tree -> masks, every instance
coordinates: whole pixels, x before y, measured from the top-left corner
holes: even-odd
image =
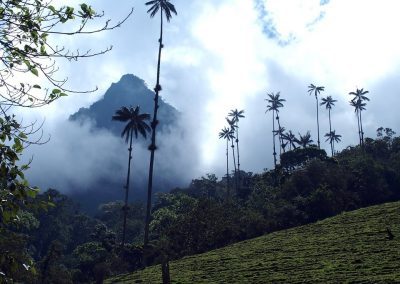
[[[154,17],[160,10],[160,36],[158,41],[159,43],[158,56],[156,85],[154,89],[155,92],[153,118],[151,124],[152,133],[151,138],[151,143],[149,147],[150,153],[150,160],[148,182],[147,202],[146,213],[145,229],[144,238],[144,245],[148,244],[150,218],[151,216],[151,203],[153,184],[153,178],[154,158],[156,147],[156,127],[158,123],[157,117],[158,107],[159,93],[162,89],[160,83],[160,75],[161,53],[163,46],[163,21],[164,13],[168,23],[172,17],[172,13],[177,14],[176,10],[173,4],[168,1],[170,0],[153,0],[145,3],[145,4],[150,6],[147,12],[150,13],[150,17]]]
[[[52,44],[50,39],[57,39],[57,36],[75,36],[81,34],[90,34],[113,29],[120,26],[131,14],[133,10],[129,13],[127,17],[113,26],[109,26],[109,19],[102,28],[94,29],[87,29],[87,23],[92,19],[102,17],[104,14],[99,14],[86,4],[81,4],[78,10],[71,6],[64,6],[60,8],[56,8],[47,1],[39,0],[11,1],[1,1],[0,8],[0,32],[1,36],[0,47],[1,52],[0,81],[0,103],[1,107],[10,106],[37,107],[45,105],[60,97],[64,96],[69,92],[83,92],[69,89],[66,85],[67,79],[59,79],[54,76],[58,70],[56,59],[76,60],[80,58],[91,57],[108,52],[111,47],[99,51],[71,52],[69,48],[62,47]],[[80,19],[80,24],[75,30],[65,31],[59,29],[60,25],[69,22],[75,22]],[[35,84],[38,79],[43,78],[51,85],[43,88],[39,83]],[[25,74],[17,80],[13,78],[16,74]]]
[[[268,103],[266,112],[271,111],[272,111],[272,115],[273,129],[272,131],[273,135],[273,147],[274,165],[276,169],[277,158],[276,160],[275,134],[276,136],[275,125],[275,112],[276,112],[280,111],[278,109],[283,106],[282,102],[286,100],[280,98],[280,92],[275,93],[277,94],[271,93],[267,94],[269,98],[265,99]],[[279,122],[279,118],[278,116],[278,120]]]
[[[369,101],[369,98],[365,95],[370,92],[366,90],[364,92],[363,88],[359,89],[357,87],[356,92],[350,92],[349,95],[353,95],[354,97],[350,102],[350,104],[355,108],[356,116],[357,114],[358,126],[359,138],[360,142],[360,146],[363,146],[364,142],[364,135],[362,123],[362,110],[366,110],[365,109],[366,104],[365,101]]]
[[[287,141],[289,145],[289,150],[296,149],[296,144],[295,146],[296,138],[294,134],[293,134],[291,130],[287,131],[289,132],[284,133],[282,137],[283,137],[283,139]]]
[[[244,110],[242,110],[238,111],[236,108],[235,110],[231,110],[228,116],[231,117],[235,124],[236,136],[236,140],[235,140],[237,148],[237,170],[239,174],[239,179],[240,177],[240,164],[239,145],[239,128],[238,123],[240,118],[244,118],[246,116],[242,115],[244,114]]]
[[[337,143],[341,141],[341,135],[335,133],[335,130],[334,130],[327,133],[326,132],[325,137],[327,137],[326,141],[330,141],[328,142],[331,144],[332,158],[334,155],[334,143],[337,142]]]
[[[282,127],[278,125],[278,129],[276,130],[275,131],[275,135],[278,135],[280,143],[280,156],[282,153],[282,149],[283,151],[284,152],[285,152],[285,148],[287,144],[287,143],[282,142],[284,141],[284,139],[285,127]]]
[[[134,133],[137,140],[139,134],[145,138],[147,137],[147,132],[152,131],[146,122],[146,120],[150,120],[150,115],[146,113],[140,113],[140,107],[136,106],[135,108],[131,107],[130,108],[124,107],[116,111],[116,114],[111,119],[122,122],[127,122],[120,136],[124,137],[127,144],[129,139],[129,145],[128,152],[129,150],[128,161],[128,169],[126,182],[125,189],[125,202],[123,210],[124,210],[123,232],[122,237],[122,247],[124,247],[125,241],[126,227],[126,223],[128,208],[128,199],[130,179],[130,174],[132,155],[132,149],[133,135]]]
[[[324,91],[324,87],[322,86],[315,86],[314,84],[310,84],[308,87],[309,89],[308,91],[310,95],[313,93],[314,93],[316,100],[317,118],[317,127],[318,139],[317,144],[318,142],[318,148],[320,148],[320,144],[319,119],[319,111],[318,96],[322,90],[323,91]]]
[[[226,127],[225,127],[220,131],[219,136],[220,140],[221,138],[226,139],[226,169],[227,187],[227,194],[229,197],[229,162],[228,153],[229,141],[234,138],[232,134],[232,130]]]
[[[59,36],[65,37],[96,33],[118,27],[131,15],[132,9],[123,20],[112,26],[109,25],[109,19],[101,28],[87,29],[87,23],[95,18],[100,18],[104,14],[98,14],[88,4],[83,4],[77,9],[71,6],[63,6],[58,8],[45,1],[39,0],[29,0],[21,1],[7,0],[0,3],[0,118],[0,214],[0,235],[8,233],[10,223],[19,223],[19,217],[25,209],[35,206],[33,200],[39,189],[30,187],[24,175],[24,171],[28,169],[30,165],[21,165],[18,160],[25,146],[33,143],[40,144],[40,140],[30,140],[30,135],[38,131],[40,127],[35,127],[35,123],[24,125],[16,119],[15,115],[9,113],[15,106],[32,108],[43,106],[69,93],[76,92],[81,93],[90,91],[80,91],[68,89],[67,79],[57,79],[56,74],[59,69],[57,65],[59,60],[66,59],[71,61],[103,54],[109,51],[111,47],[99,51],[71,52],[69,48],[53,44]],[[22,263],[14,256],[6,252],[3,256],[22,268],[27,263]],[[66,23],[75,23],[78,21],[79,26],[75,29],[64,30],[59,27]],[[39,202],[40,207],[48,206],[48,201]]]
[[[299,139],[296,139],[296,143],[298,143],[301,147],[306,148],[308,147],[306,146],[310,146],[313,141],[311,138],[311,136],[310,131],[307,131],[307,132],[304,136],[299,133]]]
[[[234,136],[235,130],[237,127],[233,119],[231,120],[227,118],[226,119],[227,122],[230,127],[231,131],[231,137],[232,135],[231,142],[232,155],[233,159],[234,169],[235,187],[237,193],[238,190],[237,169],[236,164],[235,151],[234,140],[237,138]]]
[[[321,107],[323,105],[325,105],[327,110],[328,110],[329,120],[329,132],[328,134],[332,133],[331,118],[331,109],[332,107],[336,101],[330,96],[325,97],[327,98],[322,98],[322,102],[320,103]],[[333,156],[334,151],[333,147],[332,140],[330,140],[332,156]],[[326,134],[325,137],[327,136]]]

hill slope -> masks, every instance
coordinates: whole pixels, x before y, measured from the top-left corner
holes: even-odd
[[[309,282],[318,283],[336,283],[355,282],[359,283],[400,282],[400,201],[371,207],[345,213],[313,224],[273,233],[239,243],[206,253],[181,259],[170,263],[170,271],[172,283],[299,283]],[[154,266],[132,274],[115,277],[105,283],[161,283],[161,271],[160,266]],[[395,238],[389,241],[386,226],[391,228]]]

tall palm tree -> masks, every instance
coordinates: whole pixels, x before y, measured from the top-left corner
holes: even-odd
[[[152,131],[146,121],[150,120],[150,115],[146,113],[140,113],[140,107],[136,106],[135,108],[131,107],[130,108],[124,107],[116,111],[115,115],[112,116],[112,120],[127,122],[121,134],[123,138],[125,135],[125,139],[127,144],[129,139],[129,145],[128,152],[129,150],[128,169],[125,190],[124,216],[123,223],[122,246],[123,248],[125,243],[126,228],[126,224],[128,208],[128,199],[130,179],[130,174],[132,155],[132,150],[133,134],[137,140],[139,134],[145,138],[147,137],[147,132]]]
[[[236,193],[238,190],[237,169],[236,165],[235,150],[234,141],[236,138],[234,135],[237,127],[234,120],[232,119],[226,118],[226,122],[227,121],[229,126],[230,126],[232,138],[231,141],[231,145],[233,158],[234,170],[235,185]]]
[[[282,126],[278,125],[278,129],[276,130],[275,131],[275,136],[276,134],[279,138],[280,144],[280,154],[282,154],[282,151],[285,152],[285,148],[287,144],[286,143],[284,148],[283,144],[284,146],[284,137],[283,137],[284,135],[285,129],[286,131],[285,127],[280,127]]]
[[[232,130],[229,128],[225,127],[220,131],[219,136],[220,140],[221,138],[226,139],[226,168],[227,186],[227,194],[228,198],[230,196],[230,192],[229,187],[230,189],[229,182],[229,156],[228,158],[229,150],[228,152],[229,146],[229,141],[234,138],[232,134]]]
[[[324,87],[322,86],[316,86],[313,84],[311,84],[307,87],[309,88],[308,91],[310,95],[313,93],[314,93],[316,100],[317,119],[317,127],[318,139],[317,144],[318,142],[318,148],[320,148],[320,139],[319,122],[319,111],[318,96],[322,90],[323,91],[324,91]]]
[[[273,135],[273,147],[274,165],[276,169],[277,158],[276,160],[276,154],[275,137],[276,133],[275,126],[275,118],[276,120],[275,113],[279,112],[278,108],[283,107],[283,103],[281,102],[285,101],[284,99],[280,99],[280,92],[277,92],[276,94],[272,92],[267,94],[269,98],[265,99],[268,103],[266,112],[271,111],[272,111],[272,115],[273,129],[272,131]],[[279,121],[279,116],[278,118],[278,123]]]
[[[244,110],[240,110],[234,109],[236,110],[231,110],[228,115],[228,116],[232,118],[232,119],[235,123],[236,128],[236,141],[235,139],[237,150],[237,170],[239,174],[239,179],[240,177],[240,164],[239,145],[239,132],[238,134],[239,128],[238,123],[240,118],[244,118]]]
[[[150,13],[150,17],[154,17],[160,10],[160,36],[158,41],[159,43],[158,56],[156,85],[154,89],[155,92],[153,118],[151,124],[152,133],[151,138],[151,143],[149,147],[150,153],[151,151],[150,158],[149,172],[148,183],[147,202],[146,215],[145,225],[144,240],[144,245],[147,245],[148,241],[149,231],[149,227],[151,211],[151,202],[153,183],[154,156],[156,148],[156,127],[158,123],[157,116],[157,112],[159,107],[158,103],[159,97],[159,92],[161,91],[160,78],[161,51],[163,47],[163,18],[165,14],[168,23],[172,17],[172,13],[177,14],[176,10],[173,4],[168,1],[170,0],[154,0],[144,3],[150,6],[147,12]]]
[[[327,110],[328,110],[329,118],[329,133],[333,132],[332,131],[331,122],[331,110],[334,105],[334,103],[338,100],[334,100],[331,96],[327,96],[326,98],[322,98],[322,102],[320,103],[321,107],[323,105],[325,105]],[[332,140],[330,140],[331,149],[332,155],[332,157],[334,152]]]
[[[291,130],[290,130],[284,134],[283,135],[283,139],[287,141],[289,145],[289,150],[295,149],[297,148],[295,144],[296,140],[296,138],[294,134],[293,134]]]
[[[327,137],[326,141],[329,141],[332,146],[332,158],[334,155],[334,144],[335,142],[338,143],[341,141],[341,135],[335,133],[335,130],[328,132],[327,134],[326,132],[325,137]]]
[[[366,104],[365,101],[369,101],[369,98],[365,95],[370,92],[366,90],[364,92],[363,88],[359,89],[357,87],[356,92],[350,92],[349,94],[354,96],[354,97],[350,102],[350,103],[354,108],[355,106],[355,111],[357,115],[358,119],[359,136],[360,142],[360,146],[363,146],[364,140],[364,135],[362,121],[362,110],[366,110],[365,109]]]
[[[311,138],[311,136],[310,131],[307,131],[307,132],[304,136],[299,133],[299,139],[296,139],[296,143],[302,147],[305,148],[308,146],[310,146],[313,141]]]

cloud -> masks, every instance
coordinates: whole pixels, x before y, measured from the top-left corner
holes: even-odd
[[[27,174],[28,179],[32,185],[37,185],[43,189],[56,188],[63,192],[75,193],[81,191],[95,191],[99,194],[105,194],[101,191],[118,191],[125,185],[128,156],[127,146],[122,138],[113,135],[110,131],[93,128],[92,124],[89,120],[82,124],[70,121],[63,121],[55,129],[48,130],[52,134],[49,142],[43,145],[32,145],[25,150],[24,157],[25,162],[32,157],[30,168]],[[157,135],[158,147],[155,160],[155,179],[154,183],[156,188],[163,191],[169,190],[174,186],[186,186],[196,172],[197,157],[192,150],[194,145],[191,137],[186,135],[182,128],[175,127]],[[134,141],[131,177],[136,192],[143,196],[147,188],[147,183],[149,156],[146,143]],[[102,186],[105,182],[107,186]]]
[[[316,141],[315,99],[307,94],[307,86],[311,83],[325,86],[326,90],[321,96],[331,95],[338,100],[332,112],[332,121],[335,129],[343,138],[338,148],[357,143],[357,121],[349,104],[349,92],[361,87],[369,90],[371,100],[364,115],[367,136],[374,136],[376,128],[382,125],[395,128],[400,122],[396,113],[399,65],[400,59],[400,42],[396,37],[400,19],[396,15],[400,4],[395,0],[373,1],[337,1],[227,0],[221,1],[175,0],[178,15],[165,25],[161,71],[162,97],[177,108],[184,116],[185,136],[191,139],[189,146],[179,153],[183,172],[190,168],[187,174],[193,178],[207,172],[215,172],[220,176],[224,174],[225,143],[218,138],[218,132],[225,124],[225,117],[232,108],[244,109],[247,117],[240,122],[240,134],[242,169],[258,172],[273,165],[272,153],[271,118],[269,113],[265,114],[267,93],[280,91],[286,102],[280,114],[283,126],[297,134],[309,130]],[[134,15],[120,28],[97,36],[72,39],[64,42],[70,46],[76,46],[83,49],[113,45],[113,51],[103,56],[76,63],[68,62],[61,63],[61,72],[69,76],[71,85],[78,89],[86,89],[99,84],[100,91],[91,95],[74,95],[61,100],[42,110],[40,114],[47,113],[46,125],[55,140],[59,132],[53,132],[72,112],[97,100],[111,83],[118,80],[123,74],[132,73],[142,78],[152,87],[155,83],[159,23],[157,19],[150,19],[142,2],[135,5]],[[110,1],[103,0],[92,3],[99,11],[104,10],[107,18],[120,19],[133,4],[129,1],[121,1],[115,6]],[[320,107],[321,136],[328,131],[327,112]],[[165,139],[164,147],[180,147],[180,135]],[[272,34],[265,35],[266,24]],[[170,163],[177,164],[172,156]],[[329,145],[324,142],[324,147],[329,150]],[[196,152],[201,153],[197,160]]]

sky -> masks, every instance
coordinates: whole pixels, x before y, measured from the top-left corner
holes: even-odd
[[[281,124],[295,134],[311,132],[313,140],[317,140],[315,97],[308,94],[308,85],[313,84],[326,87],[321,97],[331,96],[338,101],[332,111],[333,129],[343,137],[337,148],[358,144],[357,119],[349,102],[349,92],[362,88],[369,91],[369,101],[363,119],[366,136],[374,137],[379,126],[389,127],[398,132],[400,118],[397,114],[400,66],[400,37],[398,33],[400,2],[395,0],[235,0],[174,0],[177,13],[164,27],[164,45],[161,68],[162,97],[183,113],[183,123],[191,139],[175,162],[184,166],[182,174],[188,181],[211,172],[221,177],[225,170],[225,143],[218,138],[218,133],[226,124],[225,118],[231,109],[245,110],[245,117],[239,121],[241,166],[243,170],[258,172],[273,167],[272,144],[272,113],[266,113],[267,93],[279,92],[286,101],[280,112]],[[54,38],[54,43],[76,50],[100,50],[112,45],[113,50],[104,55],[75,62],[58,61],[60,78],[68,77],[68,87],[79,90],[89,90],[98,86],[99,90],[90,94],[73,94],[44,108],[22,112],[25,117],[45,120],[44,135],[53,141],[47,145],[30,147],[28,155],[35,156],[31,164],[33,180],[45,183],[40,175],[41,170],[59,168],[47,182],[56,183],[63,179],[64,172],[72,171],[68,179],[78,176],[74,171],[81,172],[114,157],[118,147],[108,133],[97,133],[68,124],[67,117],[82,107],[87,107],[100,98],[111,84],[118,81],[122,75],[130,73],[142,78],[150,88],[155,85],[159,28],[159,18],[150,19],[143,1],[120,1],[97,0],[87,2],[97,11],[104,11],[105,17],[92,25],[99,26],[108,18],[112,24],[124,18],[133,7],[134,13],[122,26],[111,31],[83,36]],[[322,106],[319,110],[322,148],[330,149],[323,136],[329,129],[327,112]],[[89,161],[85,168],[74,166],[74,160],[84,156]],[[78,5],[81,1],[56,0],[56,4]],[[64,156],[47,155],[63,151]]]

